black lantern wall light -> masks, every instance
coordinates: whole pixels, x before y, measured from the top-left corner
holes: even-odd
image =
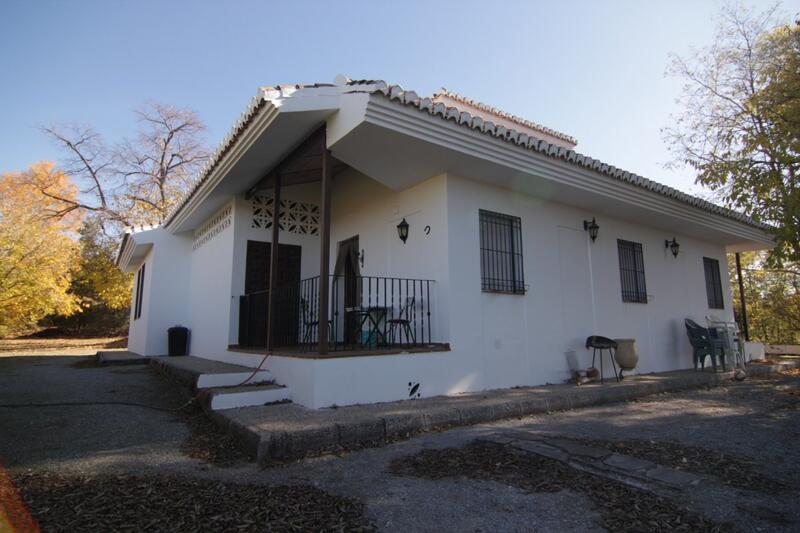
[[[589,236],[594,243],[598,234],[599,226],[596,222],[595,217],[590,221],[584,220],[583,222],[584,230],[589,232]]]
[[[678,243],[674,237],[673,238],[670,242],[670,240],[665,240],[665,248],[666,248],[670,249],[672,254],[674,258],[678,258],[677,257],[679,253],[680,244]]]
[[[403,218],[401,222],[397,225],[398,237],[402,240],[404,245],[407,240],[409,232],[409,225],[407,221]]]

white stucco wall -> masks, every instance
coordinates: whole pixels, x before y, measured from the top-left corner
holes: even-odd
[[[357,235],[359,239],[359,248],[364,252],[364,264],[360,268],[362,276],[391,277],[432,280],[430,304],[433,342],[447,342],[449,336],[447,315],[448,253],[446,202],[446,180],[444,175],[431,178],[411,188],[398,192],[391,190],[357,171],[348,171],[335,179],[332,196],[331,223],[331,274],[334,269],[339,243]],[[403,218],[409,223],[409,234],[404,244],[398,237],[397,226]],[[426,234],[425,227],[430,226],[430,231]]]
[[[151,288],[153,259],[153,250],[151,249],[142,262],[145,266],[145,268],[142,291],[142,304],[140,318],[135,318],[135,313],[137,298],[137,289],[138,269],[134,276],[134,281],[132,284],[132,291],[127,349],[132,352],[142,355],[155,355],[147,353],[147,334],[148,330],[147,323],[150,313],[149,311],[152,294]]]
[[[421,397],[449,394],[470,390],[462,387],[458,377],[464,375],[458,354],[451,352],[412,353],[411,354],[349,357],[320,359],[308,359],[274,356],[267,359],[266,366],[279,382],[291,384],[293,402],[312,408],[395,401],[409,398],[409,384],[420,384],[418,391]]]
[[[639,373],[691,367],[691,352],[682,321],[688,316],[703,324],[707,312],[732,318],[730,291],[724,247],[603,216],[597,218],[600,226],[598,241],[591,243],[581,221],[592,218],[593,213],[452,176],[447,179],[450,252],[450,326],[452,346],[464,368],[462,377],[476,390],[563,381],[569,377],[565,353],[574,349],[582,366],[589,366],[592,355],[583,348],[586,336],[596,334],[617,338],[636,338],[640,356]],[[521,217],[525,280],[529,288],[525,295],[488,294],[480,290],[479,232],[479,208]],[[617,238],[642,243],[648,296],[648,304],[622,303],[621,295]],[[708,310],[702,257],[719,259],[725,302],[725,310]],[[675,236],[682,247],[676,260],[664,245],[664,241]]]
[[[569,377],[566,352],[574,350],[582,366],[589,366],[592,356],[582,346],[590,334],[636,338],[640,355],[639,373],[691,367],[691,352],[682,322],[688,316],[701,323],[709,312],[732,319],[730,288],[723,246],[604,216],[451,175],[438,175],[404,191],[394,191],[352,169],[336,177],[332,201],[331,268],[333,272],[339,242],[358,235],[365,259],[361,275],[434,279],[431,303],[434,342],[450,342],[451,352],[311,360],[274,357],[266,362],[278,381],[291,386],[296,402],[311,407],[406,399],[409,383],[419,383],[421,396],[428,396],[563,381]],[[247,240],[270,241],[271,231],[252,227],[252,202],[238,196],[229,204],[231,221],[197,246],[197,236],[164,235],[146,258],[145,303],[141,319],[131,322],[131,350],[150,355],[166,353],[166,328],[182,321],[192,329],[190,354],[252,366],[262,361],[260,356],[227,351],[238,339],[238,297],[243,294]],[[482,293],[480,280],[479,208],[521,217],[526,295]],[[617,239],[639,242],[643,248],[649,302],[645,304],[623,303],[621,299]],[[306,278],[319,274],[319,237],[281,231],[281,243],[302,245],[301,277]],[[708,310],[702,257],[720,260],[725,310]],[[283,198],[319,204],[319,183],[284,188]],[[600,226],[598,241],[591,244],[581,222],[595,215]],[[396,225],[404,217],[411,227],[405,245],[398,239]],[[663,243],[674,236],[682,246],[676,260]]]
[[[128,349],[135,353],[150,356],[159,356],[167,353],[167,328],[179,324],[188,326],[190,322],[188,299],[191,243],[191,238],[183,235],[173,235],[161,229],[156,229],[137,236],[138,241],[152,244],[152,248],[144,258],[145,270],[145,281],[143,290],[142,311],[139,319],[133,319],[134,305],[131,310]],[[132,290],[136,291],[135,282]]]
[[[591,364],[591,353],[583,348],[586,337],[593,334],[636,339],[641,359],[637,371],[641,373],[691,367],[692,357],[682,320],[689,316],[701,324],[708,313],[733,319],[725,252],[722,246],[603,216],[598,218],[599,238],[592,244],[581,223],[593,213],[452,176],[437,177],[397,195],[353,175],[351,183],[339,184],[340,199],[332,243],[358,233],[366,253],[365,274],[392,271],[394,264],[401,264],[396,275],[430,275],[438,284],[437,337],[452,344],[449,352],[309,360],[276,357],[266,363],[276,376],[292,383],[296,402],[312,407],[407,399],[408,383],[419,383],[422,397],[562,381],[570,377],[565,353],[573,349],[581,365]],[[525,281],[529,288],[525,296],[481,292],[479,237],[479,208],[521,217]],[[648,304],[623,303],[621,295],[617,238],[642,243],[648,296]],[[413,228],[423,225],[445,228],[444,239],[427,241],[419,235],[408,263],[393,263],[394,224],[404,215]],[[722,311],[708,309],[702,257],[719,259],[725,307]],[[674,236],[682,246],[676,259],[663,243]],[[419,222],[407,216],[419,212]]]
[[[232,297],[231,290],[233,263],[235,205],[231,202],[214,215],[195,232],[192,238],[193,246],[190,252],[191,267],[189,272],[190,284],[188,294],[191,334],[190,355],[214,359],[222,358],[227,350]],[[216,225],[211,223],[216,217],[218,221]],[[204,227],[208,228],[209,234],[203,231]]]

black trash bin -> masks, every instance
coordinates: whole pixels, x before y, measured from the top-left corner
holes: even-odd
[[[168,329],[168,352],[169,356],[183,356],[187,355],[188,347],[188,340],[189,332],[188,328],[181,326],[175,326]]]

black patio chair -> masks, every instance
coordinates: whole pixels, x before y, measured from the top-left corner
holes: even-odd
[[[608,351],[615,377],[618,383],[620,380],[615,363],[613,350],[616,350],[617,346],[617,342],[612,339],[602,336],[594,335],[586,338],[586,349],[592,348],[593,352],[592,367],[595,368],[595,358],[598,351],[600,352],[600,371],[601,383],[604,383],[603,368],[603,352]]]
[[[697,370],[699,362],[701,367],[701,371],[704,370],[706,356],[711,358],[713,370],[716,371],[717,365],[717,352],[719,354],[723,369],[726,370],[723,346],[722,341],[714,328],[706,328],[701,326],[692,320],[687,318],[685,321],[685,326],[690,343],[693,349],[693,355],[694,369]]]
[[[313,332],[318,329],[319,324],[318,315],[313,314],[309,306],[307,299],[301,297],[300,301],[303,323],[303,345],[305,349],[312,345]],[[333,320],[328,320],[328,338],[330,343],[334,343],[333,334]]]
[[[401,307],[397,316],[387,320],[387,325],[389,330],[390,344],[395,345],[396,331],[399,327],[400,333],[400,339],[405,334],[406,345],[410,339],[412,345],[416,345],[415,331],[411,326],[411,313],[414,309],[415,301],[415,297],[407,297],[405,306]]]

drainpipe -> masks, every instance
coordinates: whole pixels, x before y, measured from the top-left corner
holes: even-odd
[[[741,312],[743,332],[745,341],[750,341],[749,331],[747,314],[745,296],[743,279],[740,256],[740,253],[735,253],[735,258],[738,282],[740,297]]]
[[[592,242],[587,233],[586,243],[587,242],[588,263],[591,299],[591,303],[593,326],[593,336],[598,331],[596,309],[595,294],[593,270],[592,259]]]

